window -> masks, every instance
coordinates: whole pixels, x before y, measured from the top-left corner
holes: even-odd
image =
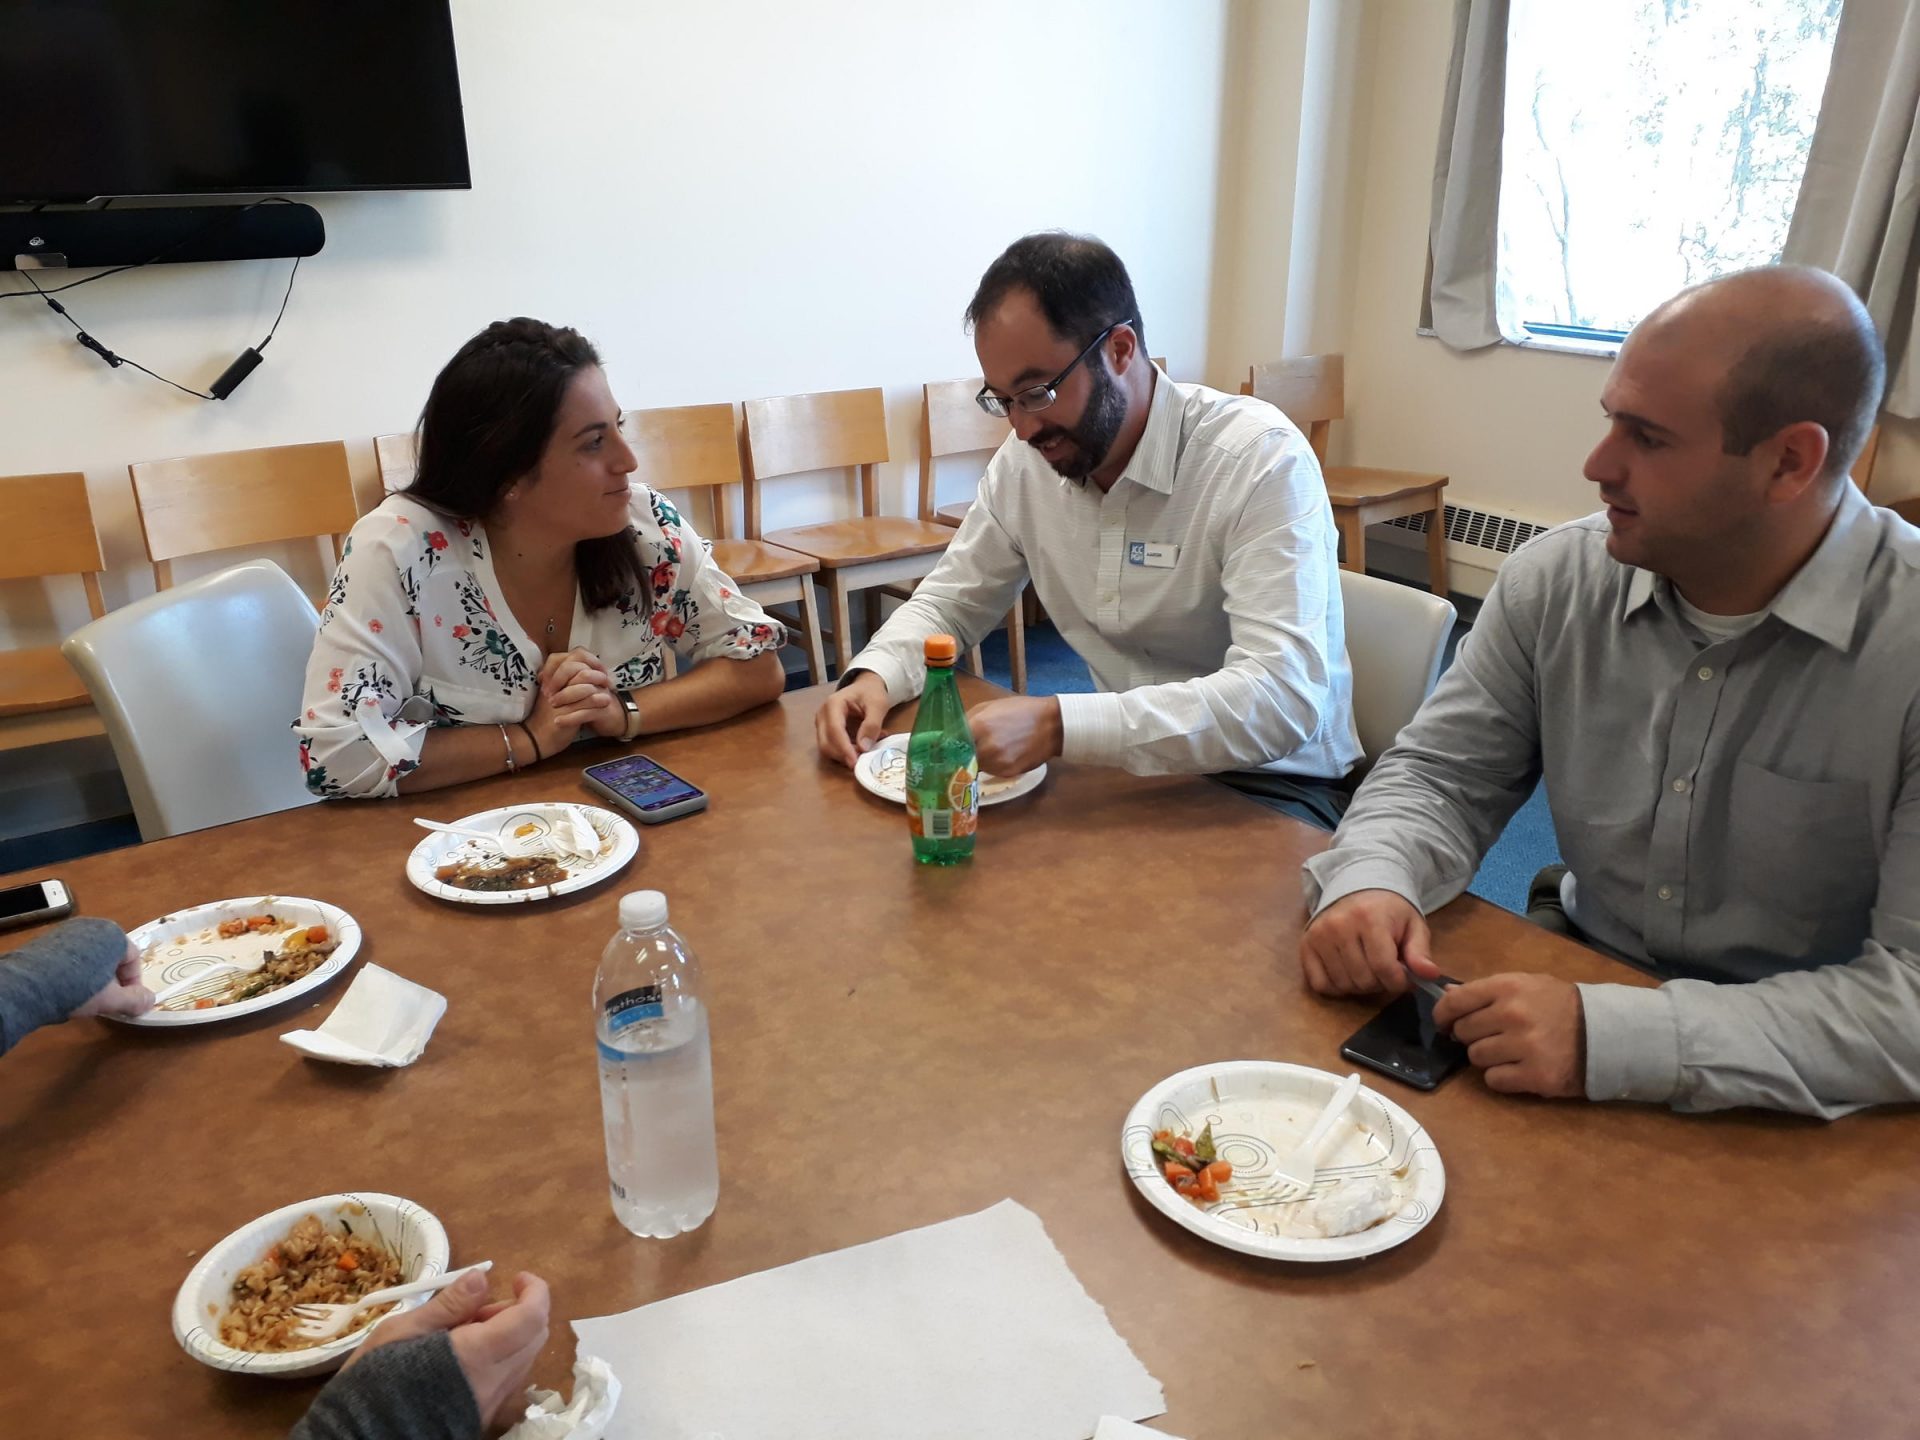
[[[1843,0],[1513,0],[1509,33],[1496,301],[1501,331],[1510,338],[1618,339],[1658,302],[1686,286],[1779,257],[1806,164]]]

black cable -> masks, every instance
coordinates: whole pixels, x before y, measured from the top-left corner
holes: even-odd
[[[210,399],[216,398],[207,392],[197,391],[150,370],[136,362],[116,354],[92,337],[62,305],[39,287],[30,271],[22,271],[23,275],[49,306],[75,329],[79,343],[99,356],[115,369],[124,364],[197,398]]]
[[[302,257],[296,255],[282,303],[267,337],[261,341],[259,345],[253,348],[258,352],[263,352],[277,332],[279,323],[284,316]]]

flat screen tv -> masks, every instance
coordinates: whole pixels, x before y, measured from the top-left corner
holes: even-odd
[[[0,0],[0,204],[79,201],[121,196],[184,196],[467,187],[471,184],[448,0]]]

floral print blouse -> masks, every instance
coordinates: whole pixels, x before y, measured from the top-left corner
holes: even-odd
[[[429,728],[457,724],[512,724],[532,711],[544,649],[523,630],[500,594],[483,525],[454,519],[396,494],[357,521],[343,549],[306,672],[302,714],[294,723],[308,788],[323,797],[395,795],[398,777],[417,767]],[[664,678],[667,646],[687,665],[719,657],[746,660],[783,645],[786,631],[712,562],[708,546],[664,497],[635,480],[629,514],[650,578],[645,592],[627,592],[611,607],[589,612],[577,592],[569,645],[589,649],[605,663],[620,689],[639,688]],[[401,716],[401,705],[417,695],[429,703]]]

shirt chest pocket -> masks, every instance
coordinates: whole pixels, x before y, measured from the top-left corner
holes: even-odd
[[[1812,954],[1852,947],[1864,933],[1877,888],[1879,860],[1866,783],[1855,779],[1809,780],[1789,777],[1743,760],[1736,764],[1729,803],[1728,888],[1755,896],[1763,908],[1778,913]]]

